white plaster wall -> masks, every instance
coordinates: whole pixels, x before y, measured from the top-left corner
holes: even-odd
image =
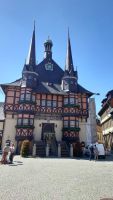
[[[90,98],[89,101],[89,119],[88,117],[87,122],[83,121],[85,122],[79,122],[80,126],[81,129],[79,133],[80,141],[80,142],[84,141],[86,144],[87,145],[92,144],[90,143],[95,143],[97,140],[96,125],[96,113],[95,100],[94,98]]]
[[[11,140],[11,143],[12,141],[15,145],[15,139],[16,131],[15,126],[17,122],[17,120],[16,119],[6,118],[4,126],[3,138],[2,143],[2,147],[4,147],[6,139],[7,140]]]
[[[55,124],[55,131],[56,139],[57,141],[61,141],[62,137],[62,127],[63,125],[61,120],[49,120],[49,122],[47,120],[35,119],[34,122],[35,129],[34,130],[34,140],[36,141],[40,141],[41,139],[42,127],[42,123],[53,123]]]
[[[0,130],[3,130],[3,122],[0,122]]]
[[[86,144],[87,139],[86,132],[86,122],[79,122],[80,131],[79,134],[80,142],[84,141]]]
[[[89,120],[91,132],[91,143],[95,143],[97,140],[96,124],[96,112],[95,99],[94,98],[90,98],[89,101]]]

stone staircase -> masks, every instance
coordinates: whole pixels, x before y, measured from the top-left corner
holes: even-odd
[[[62,140],[61,145],[61,157],[69,157],[69,148],[64,140],[63,142]]]
[[[46,157],[46,143],[43,141],[39,141],[37,142],[36,143],[36,156],[41,157]]]

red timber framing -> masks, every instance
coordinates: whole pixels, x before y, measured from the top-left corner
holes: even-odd
[[[63,97],[59,95],[55,95],[41,94],[37,94],[36,97],[36,112],[39,113],[46,113],[51,114],[49,113],[54,113],[59,114],[57,113],[61,114],[62,113]]]
[[[69,137],[71,140],[72,141],[79,141],[79,132],[80,130],[79,125],[79,121],[83,120],[81,119],[86,119],[87,121],[88,113],[88,98],[86,94],[81,94],[77,93],[79,94],[69,94],[68,96],[64,96],[63,113],[63,138],[64,140],[68,140]]]
[[[33,139],[34,120],[35,110],[35,105],[36,101],[35,103],[36,98],[35,97],[35,93],[32,92],[32,89],[24,87],[21,88],[21,89],[19,101],[19,106],[17,118],[16,133],[16,139],[18,140],[29,139]]]
[[[12,114],[18,111],[18,105],[20,94],[20,88],[18,87],[7,87],[6,90],[6,95],[5,99],[4,110],[5,114],[8,113]]]

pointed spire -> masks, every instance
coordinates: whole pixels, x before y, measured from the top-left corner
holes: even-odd
[[[34,28],[32,36],[29,50],[27,60],[26,61],[26,65],[35,66],[36,65],[36,61],[35,48],[35,20],[34,22]]]
[[[66,58],[65,71],[68,71],[70,73],[68,74],[73,74],[74,72],[73,61],[72,57],[71,46],[69,32],[69,27],[68,30],[68,35],[67,48]]]

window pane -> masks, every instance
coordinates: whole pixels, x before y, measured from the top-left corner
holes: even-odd
[[[45,106],[46,102],[45,100],[42,100],[42,106]]]
[[[71,97],[70,100],[70,104],[74,104],[74,97]]]
[[[20,99],[20,100],[24,100],[24,94],[21,94]]]
[[[51,107],[51,101],[49,100],[47,100],[47,106],[50,107]]]
[[[64,127],[68,127],[68,121],[64,121]]]
[[[30,119],[30,125],[33,125],[33,119]]]
[[[56,101],[53,101],[53,107],[56,107],[57,103],[56,105]]]
[[[23,125],[28,125],[28,119],[23,119]]]
[[[35,97],[36,96],[32,95],[32,101],[35,101]]]
[[[64,98],[64,105],[68,104],[68,98]]]
[[[76,127],[79,127],[79,121],[76,121]]]
[[[70,127],[75,127],[75,121],[70,121]]]
[[[17,124],[20,125],[21,125],[22,119],[18,119]]]
[[[31,94],[26,94],[26,98],[24,99],[29,100],[30,100]]]

